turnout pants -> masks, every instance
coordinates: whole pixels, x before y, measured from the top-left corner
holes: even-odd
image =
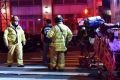
[[[52,47],[50,47],[50,69],[56,68],[57,69],[64,69],[65,64],[64,51],[54,51],[56,50]]]
[[[17,64],[19,65],[23,65],[23,47],[21,43],[16,43],[18,44],[10,44],[8,47],[9,50],[8,53],[7,63],[9,64],[13,64],[13,57],[14,53],[16,53],[17,59]]]

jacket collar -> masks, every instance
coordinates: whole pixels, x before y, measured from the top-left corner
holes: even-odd
[[[19,26],[18,28],[19,25],[15,28],[12,24],[13,23],[10,23],[10,27],[14,29],[19,29]]]

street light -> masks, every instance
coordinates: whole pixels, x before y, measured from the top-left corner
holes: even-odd
[[[88,9],[85,9],[84,12],[86,14],[88,14]]]
[[[51,8],[49,6],[45,6],[44,8],[44,12],[47,14],[50,14],[51,12]]]
[[[6,11],[3,7],[1,10],[2,15],[3,14],[7,13],[6,12]]]

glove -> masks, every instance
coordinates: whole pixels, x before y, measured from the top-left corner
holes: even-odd
[[[26,43],[25,41],[22,41],[22,42],[23,47]]]

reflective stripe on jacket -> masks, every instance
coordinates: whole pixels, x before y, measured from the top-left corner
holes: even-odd
[[[66,51],[67,50],[66,46],[65,42],[66,44],[66,39],[68,42],[71,41],[72,37],[72,32],[67,26],[62,23],[60,23],[58,24],[53,27],[52,28],[50,31],[49,30],[47,35],[49,38],[53,38],[52,39],[51,47],[52,45],[55,49],[55,51]],[[59,28],[60,26],[61,30]],[[62,29],[62,33],[61,31]],[[59,26],[59,27],[58,28],[58,26]]]
[[[22,26],[17,26],[15,29],[13,25],[11,25],[5,29],[4,34],[4,40],[6,45],[18,43],[23,43],[24,45],[26,41],[25,37],[24,32],[21,27]]]

